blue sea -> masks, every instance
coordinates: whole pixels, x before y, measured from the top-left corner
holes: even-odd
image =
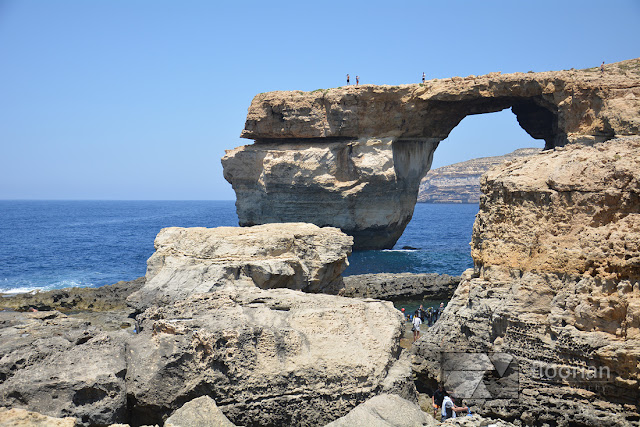
[[[233,201],[0,201],[0,293],[13,293],[69,287],[73,286],[90,287],[112,284],[121,280],[131,280],[144,275],[146,271],[146,261],[154,251],[153,240],[161,228],[170,226],[193,227],[236,226],[238,221]],[[458,275],[472,265],[469,246],[473,222],[478,211],[478,205],[452,204],[418,204],[411,222],[393,250],[355,252],[351,255],[345,275],[386,272],[443,273]],[[417,249],[401,249],[406,246]]]

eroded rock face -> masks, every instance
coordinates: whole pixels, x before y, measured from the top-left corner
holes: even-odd
[[[476,268],[466,274],[438,323],[414,347],[414,368],[423,380],[442,380],[441,352],[502,352],[515,356],[519,366],[519,396],[515,399],[488,399],[475,402],[481,413],[527,422],[566,425],[628,425],[640,417],[640,364],[640,194],[640,137],[625,137],[588,147],[570,146],[521,160],[487,173],[482,181],[483,195],[473,231],[472,254]]]
[[[358,404],[384,389],[386,378],[400,351],[398,344],[402,326],[401,316],[391,303],[372,300],[358,300],[322,294],[309,294],[287,289],[227,288],[207,295],[195,296],[166,307],[149,309],[141,315],[142,333],[134,337],[129,343],[127,382],[134,414],[146,423],[155,423],[165,413],[198,396],[207,395],[213,398],[228,418],[237,425],[322,425],[345,414]]]
[[[125,376],[126,369],[125,356],[125,333],[105,333],[84,322],[66,316],[58,312],[44,312],[30,313],[0,312],[0,406],[32,410],[51,417],[75,417],[80,425],[106,425],[125,421],[127,414]]]
[[[222,160],[225,178],[232,183],[237,195],[236,206],[241,226],[278,222],[308,222],[321,226],[334,226],[354,237],[354,249],[391,248],[411,219],[420,181],[431,165],[433,152],[438,143],[413,140],[398,141],[392,138],[365,138],[339,142],[310,141],[302,142],[266,142],[229,150]]]
[[[605,280],[628,280],[634,282],[640,279],[640,137],[624,137],[591,147],[575,146],[548,152],[489,171],[483,178],[482,185],[483,195],[472,238],[472,256],[478,268],[489,266],[526,271],[588,275]]]
[[[257,95],[251,103],[242,137],[255,139],[255,144],[228,151],[222,160],[225,176],[236,192],[240,226],[274,222],[301,221],[338,227],[355,238],[354,249],[379,249],[392,247],[411,218],[420,181],[429,170],[434,149],[466,115],[500,111],[511,107],[523,129],[534,138],[544,140],[546,149],[573,143],[591,143],[608,140],[615,136],[640,134],[640,60],[631,60],[607,66],[604,75],[596,69],[538,73],[492,74],[430,81],[420,85],[383,86],[367,85],[307,92],[271,92]]]
[[[200,228],[166,228],[160,231],[155,241],[156,252],[148,259],[146,281],[140,290],[130,295],[127,301],[136,308],[143,309],[153,305],[164,304],[179,300],[193,294],[208,292],[224,286],[258,287],[263,289],[284,287],[312,292],[336,293],[342,286],[341,272],[347,267],[347,257],[351,252],[352,238],[334,228],[320,228],[312,224],[293,223],[289,224],[272,224],[243,228],[236,227]]]

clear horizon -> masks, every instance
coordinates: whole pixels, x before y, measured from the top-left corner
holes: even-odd
[[[0,136],[4,159],[0,174],[0,200],[235,200],[235,194],[223,177],[220,159],[226,150],[253,142],[239,138],[252,96],[272,90],[311,90],[344,85],[345,74],[360,75],[362,85],[418,83],[424,71],[428,79],[483,74],[496,71],[503,73],[587,68],[638,57],[640,3],[633,0],[594,1],[530,2],[495,1],[488,4],[459,1],[406,2],[392,5],[382,1],[311,4],[286,1],[275,6],[253,1],[221,5],[199,0],[179,4],[168,0],[129,2],[122,0],[62,0],[54,2],[0,0],[0,59]],[[529,138],[508,109],[501,112],[466,117],[440,145],[434,156],[434,168],[475,158],[501,155],[523,147],[543,147],[544,141]]]

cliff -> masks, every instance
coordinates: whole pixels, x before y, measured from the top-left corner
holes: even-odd
[[[486,157],[474,159],[430,170],[420,183],[417,201],[427,203],[479,203],[481,193],[480,188],[480,177],[492,167],[515,159],[540,153],[541,149],[533,148],[523,148],[502,156]]]
[[[637,134],[640,129],[640,61],[636,59],[606,66],[606,72],[602,74],[596,69],[535,73],[491,74],[428,81],[424,84],[392,86],[365,85],[314,91],[271,92],[257,95],[251,103],[242,137],[255,140],[254,144],[229,150],[222,160],[225,178],[232,184],[237,196],[236,204],[240,225],[252,225],[273,222],[310,222],[320,226],[335,226],[354,237],[354,249],[376,249],[392,247],[411,218],[421,180],[429,170],[437,146],[465,116],[511,108],[523,129],[533,137],[544,140],[546,149],[573,143],[589,144],[608,140],[616,136]]]
[[[446,381],[447,355],[459,352],[508,355],[516,361],[511,385],[502,379],[482,381],[490,393],[483,396],[479,391],[471,401],[480,412],[493,414],[509,420],[522,419],[526,424],[581,425],[630,425],[639,418],[640,350],[640,136],[629,136],[588,147],[575,145],[543,153],[494,168],[483,177],[480,210],[475,221],[471,246],[475,269],[466,273],[439,322],[412,350],[415,371],[424,382]],[[514,392],[511,396],[500,395],[494,388],[499,385]]]

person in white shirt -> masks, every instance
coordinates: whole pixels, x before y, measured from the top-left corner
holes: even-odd
[[[452,418],[456,418],[458,412],[466,412],[471,415],[470,409],[467,407],[457,407],[451,398],[448,394],[445,394],[442,404],[441,421],[445,421],[447,419]]]
[[[422,321],[419,315],[418,310],[416,310],[413,316],[413,320],[412,322],[413,324],[412,329],[414,338],[414,342],[415,342],[419,339],[420,333],[420,327],[422,323]]]

